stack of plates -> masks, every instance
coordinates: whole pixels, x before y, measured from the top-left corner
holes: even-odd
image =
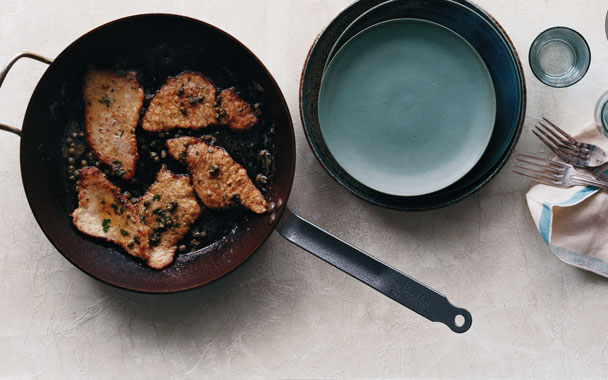
[[[304,128],[311,147],[323,165],[334,178],[358,196],[379,205],[406,210],[418,210],[445,206],[466,197],[489,181],[506,162],[520,134],[525,113],[525,88],[523,70],[515,50],[505,33],[492,17],[468,2],[456,0],[394,0],[390,1],[360,0],[343,11],[328,25],[313,45],[303,71],[300,102]]]

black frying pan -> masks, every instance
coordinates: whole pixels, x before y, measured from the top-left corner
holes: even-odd
[[[284,237],[405,306],[433,321],[441,322],[460,334],[471,327],[471,314],[466,310],[455,307],[442,295],[300,218],[285,206],[292,186],[295,167],[295,145],[293,127],[287,105],[278,86],[261,62],[244,46],[235,39],[217,28],[197,20],[175,15],[149,14],[125,18],[101,26],[84,35],[69,46],[53,61],[31,53],[23,53],[12,59],[0,74],[0,86],[13,64],[20,58],[31,58],[49,64],[30,100],[21,130],[0,124],[0,128],[21,135],[20,157],[23,182],[28,201],[39,224],[51,243],[73,264],[93,277],[112,285],[131,290],[154,293],[176,292],[204,285],[230,272],[252,255],[276,228]],[[248,99],[263,104],[265,122],[274,125],[274,171],[266,198],[277,206],[269,214],[250,218],[245,225],[218,242],[190,254],[177,255],[174,263],[166,269],[158,271],[108,245],[79,233],[72,225],[70,215],[76,204],[73,193],[69,188],[62,148],[68,126],[75,121],[74,110],[82,101],[82,78],[88,65],[137,69],[144,74],[149,86],[160,86],[166,77],[186,70],[199,71],[213,79],[218,86],[224,88],[234,86],[242,91]],[[462,323],[455,322],[458,315],[464,318]]]

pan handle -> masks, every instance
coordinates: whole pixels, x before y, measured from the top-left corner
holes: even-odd
[[[345,242],[298,216],[286,207],[277,227],[279,233],[288,240],[346,273],[366,284],[431,321],[443,323],[456,333],[464,333],[471,327],[472,321],[471,315],[467,310],[453,306],[445,296]]]
[[[20,59],[23,58],[30,58],[50,65],[52,62],[52,60],[37,54],[29,52],[23,52],[10,59],[9,61],[0,72],[0,88],[12,66]],[[22,130],[0,123],[0,130],[3,130],[14,133],[20,136]]]

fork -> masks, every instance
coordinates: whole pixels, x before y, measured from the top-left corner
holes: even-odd
[[[563,188],[568,188],[574,186],[585,186],[589,185],[598,187],[608,189],[608,181],[603,181],[595,178],[589,175],[578,172],[571,164],[546,159],[524,154],[519,154],[515,157],[517,161],[531,166],[531,168],[520,165],[516,165],[517,170],[513,170],[513,172],[543,184]]]
[[[550,127],[539,121],[540,128],[537,124],[533,133],[555,153],[559,157],[575,166],[580,167],[594,168],[602,165],[608,163],[608,154],[599,147],[593,144],[583,143],[576,140],[553,123],[547,119],[543,117],[543,120],[550,125]]]

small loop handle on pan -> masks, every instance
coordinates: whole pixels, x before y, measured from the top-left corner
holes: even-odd
[[[369,286],[388,297],[431,321],[443,323],[456,333],[464,333],[471,327],[472,321],[471,314],[465,309],[453,306],[444,295],[434,290],[338,238],[305,220],[286,208],[277,226],[277,231],[286,239]]]
[[[28,58],[36,60],[50,65],[52,62],[52,60],[43,56],[34,53],[28,52],[23,52],[10,59],[9,61],[0,72],[0,88],[12,66],[20,59],[23,58]],[[21,132],[19,129],[0,123],[0,130],[3,130],[14,133],[20,136]]]

